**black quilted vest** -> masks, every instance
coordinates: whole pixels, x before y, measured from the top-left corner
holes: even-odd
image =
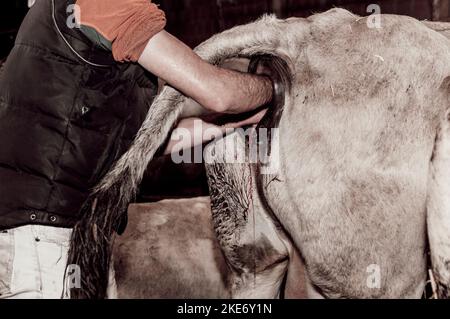
[[[67,22],[71,20],[67,8],[74,0],[54,0],[54,8],[51,0],[37,0],[23,22],[14,46],[0,75],[0,230],[28,224],[52,225],[58,227],[72,227],[80,219],[79,210],[90,190],[108,170],[116,159],[127,150],[144,119],[156,91],[156,79],[147,73],[138,64],[121,64],[114,61],[111,53],[97,47],[84,36],[79,29],[69,27]]]

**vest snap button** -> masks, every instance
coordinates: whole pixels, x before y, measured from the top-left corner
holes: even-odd
[[[30,216],[30,220],[34,221],[34,219],[35,221],[37,217],[35,213],[31,213]]]
[[[56,222],[57,218],[57,217],[52,215],[51,217],[50,215],[50,221],[52,222]]]
[[[91,109],[89,107],[83,106],[81,109],[82,115],[84,115]]]

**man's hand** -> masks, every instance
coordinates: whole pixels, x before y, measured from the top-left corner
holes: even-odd
[[[227,133],[227,130],[243,127],[259,123],[259,122],[266,113],[267,109],[263,109],[250,117],[240,121],[227,123],[223,125],[218,125],[210,123],[194,117],[182,119],[173,132],[164,152],[164,154],[176,153],[184,149],[186,149],[207,143],[220,135]]]
[[[138,61],[146,69],[196,101],[204,107],[215,112],[226,113],[241,113],[251,111],[270,102],[272,98],[272,82],[268,77],[238,72],[217,67],[204,61],[187,46],[164,30],[150,39]]]

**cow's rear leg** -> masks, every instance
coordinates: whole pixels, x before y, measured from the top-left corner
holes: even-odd
[[[220,244],[232,273],[230,285],[232,298],[276,298],[280,296],[280,292],[289,262],[289,257],[292,247],[282,230],[266,212],[262,207],[257,192],[252,172],[252,164],[245,163],[245,159],[234,163],[229,152],[237,152],[234,154],[245,154],[245,145],[242,135],[235,133],[207,147],[205,156],[208,179],[210,187],[213,219],[215,230]]]
[[[324,299],[326,298],[317,288],[311,281],[308,276],[307,274],[306,276],[306,286],[307,298],[310,299]]]
[[[438,288],[438,294],[440,298],[450,298],[450,112],[449,110],[442,122],[436,142],[430,170],[429,187],[429,194],[427,208],[427,215],[428,233],[430,246],[433,271]]]

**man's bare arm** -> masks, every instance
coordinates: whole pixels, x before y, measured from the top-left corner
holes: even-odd
[[[218,125],[206,122],[199,118],[192,117],[183,119],[178,123],[177,128],[173,131],[164,151],[164,154],[176,153],[176,152],[203,144],[229,132],[228,130],[237,128],[257,123],[261,120],[264,115],[266,110],[262,110],[250,117],[240,121],[227,123],[223,125]],[[188,130],[190,139],[186,139],[179,140],[177,131],[178,129]],[[207,134],[208,130],[215,133],[213,134]],[[196,127],[194,123],[202,123]]]
[[[225,69],[212,65],[204,61],[191,49],[169,33],[163,30],[150,39],[138,61],[143,67],[186,95],[192,98],[204,107],[214,112],[229,113],[241,113],[253,110],[268,103],[272,98],[272,84],[270,78]]]

